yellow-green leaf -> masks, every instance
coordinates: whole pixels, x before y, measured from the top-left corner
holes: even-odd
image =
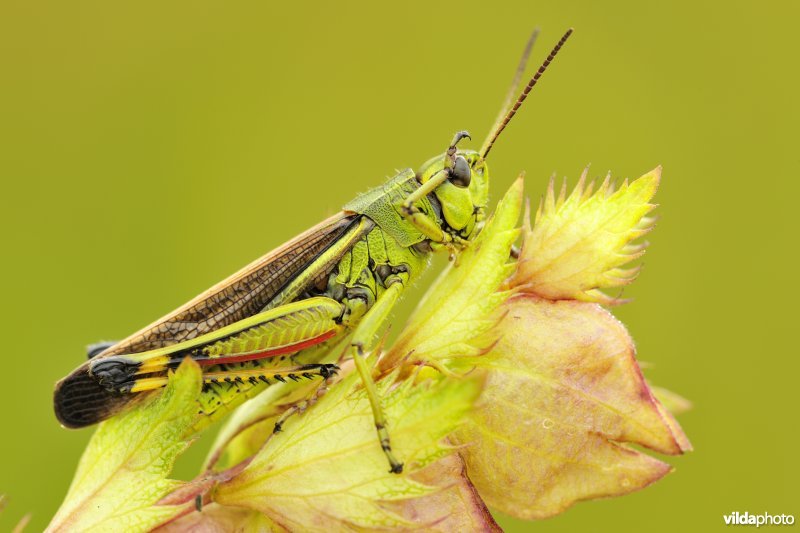
[[[557,197],[552,179],[547,193],[537,212],[533,230],[526,223],[519,269],[512,280],[512,286],[524,287],[525,291],[550,299],[573,299],[607,304],[620,303],[617,299],[604,294],[601,289],[620,287],[634,280],[639,271],[639,267],[623,268],[626,264],[640,257],[645,251],[646,243],[636,244],[631,243],[652,229],[654,219],[645,216],[656,206],[650,202],[656,191],[661,177],[661,166],[653,170],[629,184],[626,179],[617,190],[608,177],[593,194],[594,182],[587,183],[585,170],[573,192],[568,196],[565,182]]]
[[[565,300],[556,302],[522,294],[508,300],[499,311],[506,314],[498,329],[500,340],[485,364],[489,374],[482,398],[467,423],[456,431],[456,439],[466,445],[462,452],[470,478],[489,506],[523,519],[541,518],[558,514],[577,501],[623,494],[645,487],[670,471],[670,466],[623,444],[633,443],[667,454],[680,454],[691,447],[677,423],[652,395],[636,363],[633,343],[624,327],[611,314],[596,304]]]
[[[292,404],[312,396],[316,388],[321,385],[317,382],[304,382],[295,383],[276,383],[236,409],[228,418],[218,433],[205,462],[206,469],[220,470],[231,467],[254,455],[272,433],[276,419]]]
[[[217,503],[257,510],[274,522],[290,530],[326,530],[335,524],[338,528],[386,528],[409,527],[414,524],[413,516],[404,516],[403,509],[387,504],[428,496],[444,488],[440,485],[420,482],[413,477],[423,469],[450,453],[452,449],[442,441],[460,423],[480,392],[481,383],[474,380],[430,380],[415,385],[409,380],[387,390],[388,378],[382,381],[383,405],[388,418],[394,452],[406,464],[403,475],[391,474],[376,435],[371,409],[363,389],[357,387],[359,377],[352,373],[335,386],[304,414],[289,419],[282,432],[270,438],[248,466],[231,480],[220,485],[213,496]],[[453,483],[452,479],[438,480],[446,485]]]
[[[480,355],[491,342],[475,343],[496,323],[488,318],[510,293],[497,290],[514,271],[515,265],[509,261],[511,246],[519,235],[518,222],[522,206],[523,194],[523,180],[520,176],[499,203],[493,215],[473,244],[460,255],[456,264],[451,264],[439,277],[419,305],[401,334],[382,361],[382,365],[388,365],[407,357],[428,362],[456,360]]]
[[[188,446],[187,435],[197,418],[197,405],[195,400],[199,393],[201,384],[200,370],[197,364],[187,358],[173,375],[163,393],[151,396],[147,403],[102,423],[94,433],[82,457],[71,486],[63,504],[49,526],[47,531],[146,531],[180,513],[188,505],[155,505],[160,499],[180,486],[181,482],[167,478],[178,455]]]
[[[653,394],[659,401],[665,409],[674,415],[679,415],[692,409],[692,402],[676,393],[670,390],[660,387],[650,385],[650,389]]]

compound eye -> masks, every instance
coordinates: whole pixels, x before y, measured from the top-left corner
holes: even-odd
[[[471,170],[469,164],[465,158],[461,156],[457,156],[453,167],[450,172],[449,181],[458,187],[465,188],[469,186],[471,181]]]

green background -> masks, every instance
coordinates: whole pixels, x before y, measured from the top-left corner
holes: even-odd
[[[2,231],[2,435],[0,439],[0,490],[11,497],[0,526],[6,531],[26,513],[33,513],[30,531],[43,529],[61,501],[90,432],[60,429],[51,411],[52,384],[83,360],[87,342],[124,337],[327,215],[398,168],[417,165],[442,149],[456,129],[468,128],[481,140],[493,119],[531,27],[544,29],[535,56],[537,63],[568,25],[576,26],[576,34],[491,154],[495,200],[523,168],[530,196],[539,198],[552,171],[574,179],[588,162],[594,174],[635,177],[662,163],[665,175],[658,196],[660,220],[640,279],[624,293],[636,301],[615,311],[634,335],[649,378],[693,400],[695,408],[679,418],[697,450],[688,456],[668,459],[677,471],[643,492],[612,500],[581,503],[559,517],[533,524],[500,518],[509,531],[705,531],[723,527],[723,514],[739,511],[800,514],[798,491],[796,310],[798,155],[797,42],[793,36],[799,13],[786,2],[646,2],[384,3],[50,2],[5,0],[0,7],[0,227]],[[197,448],[181,461],[179,472],[188,477],[203,451]],[[405,313],[423,291],[423,283],[404,302]]]

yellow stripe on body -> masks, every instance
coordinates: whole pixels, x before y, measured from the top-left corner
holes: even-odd
[[[327,297],[314,297],[290,303],[261,313],[188,341],[163,348],[140,353],[117,356],[142,363],[138,373],[148,373],[164,370],[166,364],[171,361],[171,355],[175,353],[217,344],[216,357],[224,353],[245,353],[248,330],[264,329],[265,337],[259,336],[259,343],[261,350],[273,348],[268,343],[279,330],[270,326],[271,322],[280,321],[289,315],[303,315],[304,321],[313,320],[319,323],[313,330],[322,332],[331,330],[335,325],[334,319],[342,313],[342,304]],[[297,343],[301,338],[296,334],[291,336]],[[240,338],[239,334],[246,334]]]

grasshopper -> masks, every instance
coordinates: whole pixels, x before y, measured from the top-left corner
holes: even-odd
[[[443,155],[434,156],[419,168],[400,171],[389,181],[347,203],[341,211],[259,259],[166,316],[121,341],[89,347],[89,360],[55,385],[54,406],[57,418],[65,427],[78,428],[100,422],[128,408],[142,394],[165,386],[171,369],[175,368],[188,356],[203,367],[204,392],[199,399],[201,414],[215,415],[231,397],[251,396],[272,383],[319,377],[327,380],[339,367],[319,362],[325,349],[349,335],[349,350],[370,402],[378,438],[393,473],[402,473],[403,465],[393,453],[386,420],[366,356],[405,288],[427,267],[431,253],[445,250],[452,259],[474,239],[484,224],[488,202],[489,174],[486,159],[493,145],[572,32],[571,28],[564,34],[514,102],[537,31],[529,39],[511,87],[493,127],[479,151],[459,149],[459,143],[470,136],[465,130],[456,133]],[[299,364],[309,352],[316,361]]]

